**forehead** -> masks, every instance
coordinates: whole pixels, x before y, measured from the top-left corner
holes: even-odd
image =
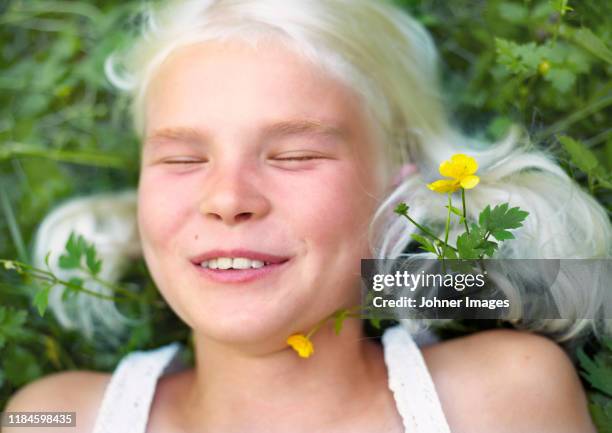
[[[307,119],[337,126],[349,132],[361,133],[366,121],[360,98],[348,86],[281,44],[267,41],[256,48],[240,41],[198,43],[176,49],[159,67],[152,78],[145,102],[146,135],[154,128],[195,127],[205,124],[209,128],[231,126],[234,130],[255,127],[289,119]]]

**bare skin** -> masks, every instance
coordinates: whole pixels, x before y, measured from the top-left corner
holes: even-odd
[[[423,354],[437,390],[451,430],[456,433],[467,432],[510,433],[523,432],[586,433],[595,432],[587,411],[585,396],[577,376],[566,355],[553,343],[543,338],[519,332],[502,330],[484,332],[429,346],[423,349]],[[321,419],[328,401],[338,396],[320,395],[320,406],[309,411],[293,411],[289,408],[274,423],[274,431],[283,431],[279,426],[288,425],[296,432],[404,432],[401,421],[388,387],[382,347],[367,340],[361,340],[371,363],[371,375],[361,380],[371,387],[360,391],[335,408],[335,419]],[[29,384],[13,397],[5,411],[77,411],[77,428],[55,429],[59,432],[91,432],[109,375],[95,372],[73,371],[54,374]],[[162,377],[158,384],[146,433],[195,433],[212,430],[192,421],[197,418],[190,401],[193,390],[195,370],[191,369]],[[256,417],[240,423],[229,422],[216,430],[221,433],[243,431],[255,432],[270,431],[263,421]],[[242,419],[241,412],[248,413],[262,407],[256,400],[247,407],[242,406],[236,415]],[[17,429],[4,428],[4,432],[37,432],[43,430],[21,427]],[[310,424],[306,427],[302,418],[308,419]],[[327,395],[336,389],[330,386]]]
[[[314,336],[315,354],[306,360],[297,357],[284,341],[291,333],[304,332],[337,309],[359,304],[359,259],[371,256],[366,235],[369,222],[387,187],[378,169],[384,159],[357,97],[349,89],[279,45],[258,51],[239,43],[222,45],[197,44],[177,50],[160,68],[147,93],[145,138],[139,187],[138,220],[146,261],[157,286],[169,305],[194,332],[195,368],[161,379],[153,404],[147,432],[232,433],[333,432],[404,432],[389,386],[382,348],[363,336],[360,321],[349,320],[339,337],[326,327]],[[446,342],[422,350],[453,432],[491,432],[586,433],[594,431],[588,416],[584,393],[571,363],[558,347],[544,338],[506,331],[494,331]],[[91,430],[109,375],[89,372],[68,372],[49,376],[26,386],[12,399],[7,410],[77,410],[80,425],[70,432]],[[252,248],[289,257],[285,270],[241,286],[229,286],[205,280],[190,259],[211,248]],[[287,125],[297,119],[303,127]]]

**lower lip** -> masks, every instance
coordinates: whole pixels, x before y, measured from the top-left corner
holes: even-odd
[[[199,265],[195,264],[198,269],[198,271],[211,280],[220,283],[246,283],[263,278],[284,268],[289,260],[283,262],[274,264],[270,264],[260,268],[240,269],[229,269],[225,270],[205,268]]]

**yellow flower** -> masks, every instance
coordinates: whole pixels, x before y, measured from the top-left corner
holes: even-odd
[[[303,358],[307,358],[311,356],[314,352],[314,348],[312,343],[308,337],[302,334],[294,334],[288,337],[286,341],[288,345],[289,345],[297,352],[299,356]]]
[[[478,170],[478,165],[475,159],[469,156],[462,154],[455,154],[448,160],[441,163],[439,169],[440,174],[451,179],[446,179],[438,180],[427,185],[430,190],[441,193],[455,192],[461,187],[465,189],[470,189],[475,187],[479,183],[480,178],[473,174]]]
[[[546,60],[542,60],[538,66],[538,72],[542,75],[546,75],[548,72],[551,66],[549,62]]]

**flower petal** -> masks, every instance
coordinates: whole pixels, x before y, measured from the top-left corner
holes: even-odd
[[[463,176],[471,175],[475,173],[478,169],[478,164],[476,160],[472,157],[464,154],[455,154],[451,159],[453,163],[458,165],[458,166],[462,167],[463,172]]]
[[[461,187],[465,189],[471,189],[473,188],[479,183],[480,179],[478,176],[473,175],[469,175],[462,178],[460,182]]]
[[[463,177],[474,174],[478,168],[478,164],[474,158],[464,154],[454,154],[450,160],[445,161],[440,164],[439,170],[442,175],[446,177],[450,177],[456,179],[460,179]]]
[[[440,193],[444,193],[453,192],[459,189],[460,184],[458,180],[442,179],[444,180],[438,180],[434,182],[427,185],[430,190]]]
[[[307,358],[314,353],[314,348],[312,343],[309,338],[302,334],[293,334],[287,338],[286,342],[297,352],[299,356],[303,358]]]
[[[442,162],[439,167],[439,171],[441,175],[445,177],[449,177],[455,179],[459,178],[463,174],[462,170],[458,169],[459,167],[450,160]]]

